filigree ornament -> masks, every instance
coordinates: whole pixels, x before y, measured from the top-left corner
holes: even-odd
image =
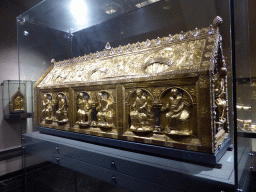
[[[154,89],[153,94],[156,98],[157,97],[160,95],[160,90],[158,89]]]
[[[106,50],[102,52],[97,52],[93,55],[92,53],[82,57],[85,62],[81,63],[78,62],[73,64],[72,66],[66,67],[67,61],[57,62],[60,63],[65,63],[59,66],[56,63],[54,68],[43,81],[40,85],[54,85],[64,83],[68,83],[80,81],[84,81],[87,79],[100,79],[104,81],[110,79],[120,78],[149,76],[147,75],[151,74],[168,73],[179,70],[196,70],[205,65],[200,65],[206,41],[205,39],[196,40],[175,44],[171,44],[156,50],[152,49],[146,51],[141,47],[141,43],[134,45],[137,52],[143,51],[142,54],[127,54],[125,51],[124,55],[116,54],[116,51],[124,51],[121,46],[116,50],[112,48],[108,54]],[[174,42],[180,41],[178,35],[172,37]],[[101,56],[108,58],[102,61],[95,61]],[[132,44],[127,44],[127,50],[132,51]],[[83,65],[83,70],[78,70],[77,65]],[[101,67],[105,71],[95,71],[95,69]],[[148,39],[148,47],[151,42]],[[206,52],[206,56],[211,53]],[[139,44],[140,48],[137,48]],[[74,58],[77,60],[80,58]],[[126,80],[129,81],[129,78]]]

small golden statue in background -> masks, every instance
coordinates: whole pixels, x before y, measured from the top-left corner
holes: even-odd
[[[18,89],[12,97],[11,100],[10,105],[10,109],[11,113],[16,113],[25,112],[25,98],[21,93],[19,89],[18,87]]]
[[[130,119],[131,117],[131,125],[130,130],[134,132],[152,132],[154,128],[153,112],[152,108],[153,108],[151,103],[150,105],[150,99],[143,95],[143,91],[141,89],[137,89],[136,92],[136,96],[135,100],[131,106]]]
[[[56,115],[57,123],[60,124],[64,124],[68,122],[67,113],[67,102],[66,97],[63,93],[59,93],[57,96],[57,108]]]
[[[15,98],[14,103],[14,111],[24,111],[24,100],[22,95],[19,95]]]
[[[78,94],[77,103],[77,122],[75,122],[81,126],[89,126],[91,122],[92,118],[91,109],[91,103],[89,101],[89,96],[85,93],[82,92]]]
[[[97,126],[101,128],[112,128],[113,126],[113,118],[114,114],[113,107],[113,100],[109,94],[104,92],[104,96],[101,92],[97,94],[98,104],[97,108],[96,106],[97,116]]]
[[[42,119],[45,120],[46,123],[52,123],[53,117],[53,109],[52,96],[48,93],[49,94],[44,94],[44,98],[42,102],[43,107],[42,114]]]

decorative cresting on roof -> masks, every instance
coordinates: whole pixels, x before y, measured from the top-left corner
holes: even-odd
[[[214,27],[218,27],[222,24],[223,20],[221,17],[217,16],[216,16],[213,21],[213,25]]]
[[[111,80],[127,78],[134,78],[163,75],[168,74],[187,73],[201,71],[210,70],[216,53],[219,39],[219,26],[223,21],[218,15],[214,20],[212,25],[207,28],[197,29],[184,33],[183,30],[180,34],[170,35],[167,37],[158,38],[151,40],[148,39],[145,41],[113,48],[108,41],[104,50],[99,52],[94,53],[67,60],[56,62],[53,58],[52,62],[54,66],[47,76],[42,81],[39,86],[47,86],[70,83],[89,82]]]

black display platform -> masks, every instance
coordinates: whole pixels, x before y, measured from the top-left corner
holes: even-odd
[[[31,118],[32,117],[32,113],[27,113],[23,112],[19,113],[21,112],[17,113],[19,112],[15,113],[12,113],[8,115],[4,115],[4,118],[8,120],[22,120],[27,118]]]
[[[120,149],[124,149],[130,151],[153,155],[161,157],[166,157],[171,159],[203,165],[211,167],[215,167],[220,168],[222,164],[217,164],[223,155],[230,146],[231,142],[230,138],[227,139],[225,143],[223,143],[222,148],[215,154],[211,154],[199,152],[170,148],[159,146],[140,143],[120,140],[114,139],[95,136],[77,133],[48,128],[38,126],[37,129],[42,133],[73,139],[81,141],[84,141],[101,145],[114,147]]]
[[[46,160],[77,172],[90,176],[129,190],[139,192],[164,192],[169,191],[176,192],[187,191],[196,192],[201,191],[214,192],[219,191],[231,192],[235,191],[234,156],[234,152],[227,150],[219,162],[223,166],[220,168],[216,168],[193,164],[155,156],[132,152],[111,147],[104,146],[87,142],[55,136],[38,132],[33,132],[22,135],[22,147],[24,154],[24,161],[28,162],[36,157]],[[248,163],[249,149],[243,146],[238,149],[243,156],[239,158],[239,167],[250,167],[250,163]]]
[[[237,134],[238,137],[252,138],[256,138],[256,132],[250,132],[241,131],[237,132]]]

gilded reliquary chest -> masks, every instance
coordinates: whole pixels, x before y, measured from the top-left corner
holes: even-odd
[[[215,154],[229,136],[229,125],[227,111],[227,87],[226,66],[222,53],[221,37],[218,26],[222,21],[220,17],[216,17],[210,27],[177,34],[113,48],[108,42],[103,51],[58,62],[52,61],[53,65],[49,69],[40,79],[35,86],[35,118],[38,126],[89,135],[165,147]]]

